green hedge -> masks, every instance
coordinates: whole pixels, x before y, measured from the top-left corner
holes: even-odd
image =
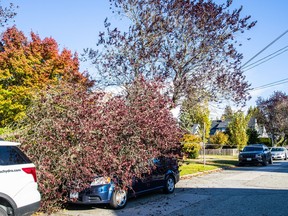
[[[268,146],[272,146],[272,143],[270,138],[259,138],[259,142],[257,143],[262,143]]]

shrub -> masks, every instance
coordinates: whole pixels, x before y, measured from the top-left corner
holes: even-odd
[[[169,109],[171,103],[158,91],[159,87],[157,83],[148,83],[143,80],[140,80],[128,88],[129,94],[115,97],[99,92],[87,92],[78,86],[68,85],[58,86],[43,93],[28,111],[26,119],[22,123],[18,136],[24,150],[36,165],[38,170],[39,187],[42,197],[42,203],[41,210],[48,213],[58,209],[66,202],[66,195],[73,188],[79,191],[89,186],[92,179],[96,174],[109,177],[118,176],[123,184],[122,187],[131,186],[133,177],[141,177],[141,172],[147,172],[149,159],[162,155],[179,157],[180,149],[179,141],[181,134],[177,123]]]
[[[224,145],[228,143],[229,136],[226,134],[222,132],[217,131],[216,134],[211,136],[209,140],[211,144],[215,144],[210,146],[212,147],[210,148],[220,148]]]
[[[268,146],[272,146],[272,143],[270,138],[258,138],[258,143],[260,143],[264,144]]]
[[[184,155],[185,154],[189,155],[188,156],[188,158],[194,159],[199,157],[199,152],[201,148],[200,144],[198,143],[184,143],[183,148]]]
[[[1,136],[5,137],[5,135],[13,132],[12,128],[8,127],[3,127],[5,128],[0,128],[0,138]]]
[[[259,143],[259,137],[258,139],[259,134],[258,134],[257,130],[248,128],[247,130],[248,140],[248,144],[252,144]]]
[[[199,157],[199,152],[201,148],[200,141],[201,143],[201,138],[198,136],[197,136],[190,134],[185,134],[182,139],[183,146],[182,149],[183,153],[189,157],[187,158],[190,158],[194,159]]]

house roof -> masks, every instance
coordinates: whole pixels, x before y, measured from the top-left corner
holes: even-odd
[[[225,128],[227,128],[230,121],[228,120],[225,121],[221,120],[214,120],[211,122],[210,135],[214,135],[216,131],[222,131],[227,129]]]
[[[229,123],[228,121],[223,121],[219,123],[217,127],[220,128],[227,128]]]
[[[211,130],[212,128],[215,129],[220,128],[224,128],[228,127],[229,121],[215,120],[213,120],[211,124]]]
[[[248,123],[248,127],[251,128],[255,128],[257,124],[257,121],[255,117],[251,117]]]
[[[200,125],[198,124],[193,124],[192,129],[191,127],[192,134],[199,134],[199,129]]]

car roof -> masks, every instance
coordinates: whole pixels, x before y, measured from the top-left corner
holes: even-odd
[[[5,141],[0,140],[0,146],[16,146],[21,144],[17,142]]]
[[[249,146],[267,146],[264,144],[248,144],[250,145],[246,145]]]

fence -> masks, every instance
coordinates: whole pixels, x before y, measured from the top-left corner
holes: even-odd
[[[239,150],[237,149],[205,149],[205,155],[228,155],[237,156],[239,154]],[[203,150],[200,150],[200,155],[203,155]]]

